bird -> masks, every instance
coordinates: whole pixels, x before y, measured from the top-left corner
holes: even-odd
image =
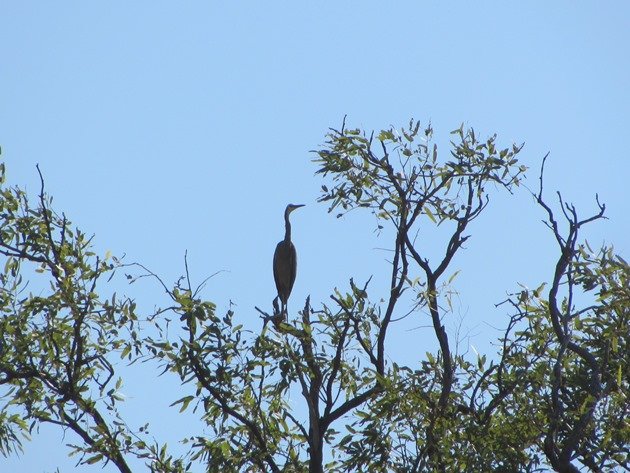
[[[296,209],[304,206],[304,204],[288,204],[284,212],[285,228],[285,237],[277,245],[274,253],[273,262],[273,273],[278,295],[281,302],[281,308],[280,315],[286,317],[287,307],[287,302],[292,290],[296,276],[297,260],[296,250],[291,240],[291,226],[289,218],[290,213]]]

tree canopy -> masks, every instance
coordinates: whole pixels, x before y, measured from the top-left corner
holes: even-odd
[[[14,455],[41,424],[52,424],[74,432],[71,451],[84,464],[113,464],[121,472],[131,472],[130,458],[143,459],[148,471],[165,472],[308,472],[541,471],[630,471],[630,268],[611,246],[590,247],[582,237],[584,228],[605,217],[605,205],[595,197],[596,212],[585,215],[558,193],[549,196],[544,184],[544,158],[533,191],[523,188],[523,178],[530,171],[517,160],[522,145],[500,146],[495,135],[482,140],[471,128],[452,131],[450,150],[437,150],[432,129],[412,120],[406,127],[370,132],[345,126],[330,131],[312,159],[323,181],[319,201],[333,212],[360,211],[374,215],[377,229],[391,228],[389,272],[385,298],[370,298],[371,282],[350,280],[346,288],[336,288],[327,301],[316,303],[308,299],[282,321],[278,309],[256,308],[260,317],[259,331],[245,330],[233,310],[222,313],[191,284],[187,266],[181,279],[173,286],[141,264],[94,253],[91,239],[53,206],[40,172],[41,188],[37,196],[5,183],[5,165],[0,163],[0,284],[0,453]],[[452,315],[449,299],[453,262],[475,230],[474,226],[497,192],[528,192],[541,211],[558,252],[546,269],[550,279],[532,290],[514,284],[505,300],[496,302],[507,314],[497,352],[467,356],[457,353],[444,320]],[[189,451],[179,456],[141,430],[130,429],[119,411],[123,381],[116,369],[120,363],[154,360],[162,371],[193,387],[193,393],[172,401],[175,409],[194,409],[208,429],[183,440]],[[391,358],[391,329],[402,314],[428,319],[439,347],[435,352],[417,352],[418,364],[411,366]],[[132,280],[149,276],[168,296],[170,304],[151,313],[139,313],[134,296],[105,296],[110,278],[119,271]],[[447,233],[439,258],[430,257],[415,236],[438,229]]]

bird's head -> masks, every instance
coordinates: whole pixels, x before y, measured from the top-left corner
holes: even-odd
[[[304,206],[304,204],[288,204],[286,208],[285,213],[287,216],[293,211],[296,209]]]

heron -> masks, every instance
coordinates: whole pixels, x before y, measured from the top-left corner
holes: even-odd
[[[277,244],[274,254],[273,263],[273,268],[274,278],[279,298],[281,302],[281,309],[280,314],[286,316],[287,306],[287,302],[292,290],[296,276],[297,259],[295,247],[291,240],[291,226],[289,218],[290,213],[296,209],[304,206],[304,204],[288,204],[284,212],[285,228],[285,238]]]

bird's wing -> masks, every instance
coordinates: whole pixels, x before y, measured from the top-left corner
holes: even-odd
[[[273,256],[273,279],[276,283],[276,288],[279,294],[281,293],[284,286],[281,276],[282,270],[280,267],[282,259],[282,241],[276,247],[276,251],[274,251]]]
[[[278,294],[285,303],[291,292],[296,276],[296,253],[294,245],[289,242],[281,241],[277,246],[274,254],[273,265],[274,278]]]
[[[290,249],[289,262],[291,270],[290,273],[289,294],[293,287],[296,278],[297,268],[297,256],[295,246],[291,242]]]

